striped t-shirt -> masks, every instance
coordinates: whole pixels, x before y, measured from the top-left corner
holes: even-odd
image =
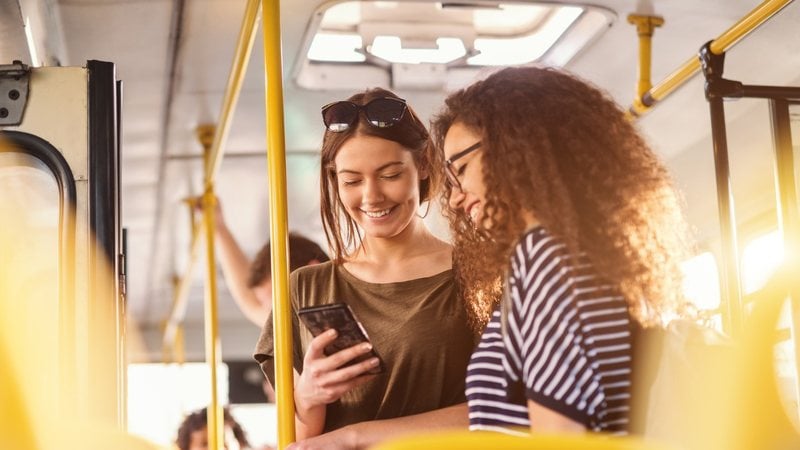
[[[507,282],[508,297],[506,325],[501,327],[501,307],[495,310],[470,361],[467,372],[466,391],[469,408],[470,429],[502,431],[508,433],[527,432],[530,427],[527,402],[532,401],[582,424],[589,430],[623,434],[627,432],[631,381],[631,321],[625,300],[616,289],[598,276],[585,256],[572,256],[563,242],[538,227],[528,232],[515,247]]]

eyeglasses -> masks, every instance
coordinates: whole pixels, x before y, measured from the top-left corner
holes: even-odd
[[[466,168],[466,164],[462,165],[456,172],[453,167],[453,163],[459,159],[477,150],[481,147],[481,142],[479,141],[469,147],[457,153],[445,161],[445,173],[449,182],[451,187],[460,190],[462,189],[459,178],[464,172]]]
[[[359,112],[363,112],[369,124],[379,128],[387,128],[399,123],[408,108],[404,99],[388,97],[374,99],[364,105],[359,105],[349,101],[339,101],[323,106],[321,110],[324,124],[330,132],[342,132],[347,130],[358,121]]]

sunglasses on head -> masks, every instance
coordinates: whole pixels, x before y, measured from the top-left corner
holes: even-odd
[[[370,125],[380,128],[388,128],[399,122],[403,117],[407,109],[406,100],[392,97],[375,98],[362,106],[350,101],[339,101],[323,106],[321,110],[324,124],[330,132],[344,132],[356,123],[359,117],[359,113],[363,111],[365,117]]]

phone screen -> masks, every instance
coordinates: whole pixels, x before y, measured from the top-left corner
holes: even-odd
[[[347,304],[340,303],[304,308],[298,311],[298,316],[315,337],[331,328],[336,329],[338,334],[334,342],[325,347],[324,353],[328,356],[357,344],[369,341],[367,334],[360,322],[356,319],[354,314]],[[374,374],[383,372],[383,363],[374,348],[369,352],[351,360],[342,367],[344,367],[364,361],[373,357],[378,357],[380,362],[378,366],[372,369],[367,373]]]

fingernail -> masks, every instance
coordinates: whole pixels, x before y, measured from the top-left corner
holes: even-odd
[[[378,358],[372,358],[370,361],[370,365],[373,366],[374,366],[378,365],[379,361]]]
[[[362,348],[364,351],[368,351],[368,350],[372,349],[372,345],[369,343],[364,343],[363,345],[362,343]]]
[[[329,329],[327,332],[328,336],[332,337],[336,336],[337,332],[336,329]]]

